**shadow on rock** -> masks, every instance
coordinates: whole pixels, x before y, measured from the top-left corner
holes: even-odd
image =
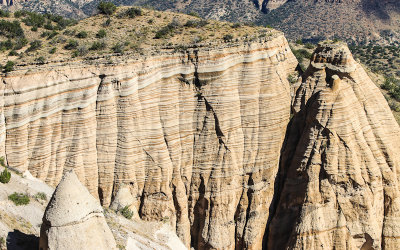
[[[38,249],[39,245],[39,237],[38,237],[34,235],[30,235],[23,233],[18,230],[14,230],[13,232],[9,232],[7,238],[7,249],[18,250],[23,250]]]

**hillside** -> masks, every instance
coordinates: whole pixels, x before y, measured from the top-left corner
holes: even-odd
[[[226,45],[249,41],[262,40],[274,35],[278,32],[268,28],[248,26],[210,20],[206,21],[197,17],[176,13],[167,13],[145,9],[124,7],[119,9],[112,16],[99,14],[83,20],[78,23],[72,20],[62,18],[52,15],[43,15],[21,11],[5,15],[0,19],[4,25],[0,29],[0,65],[5,65],[9,60],[18,65],[22,65],[34,63],[41,64],[53,61],[61,62],[75,60],[85,60],[89,61],[99,57],[108,58],[114,54],[147,54],[149,48],[163,50],[180,50],[190,47],[201,47],[222,44]]]
[[[113,2],[119,5],[136,5],[149,6],[158,10],[176,11],[186,13],[195,12],[204,18],[237,22],[246,22],[272,26],[285,32],[288,38],[294,40],[302,38],[314,41],[337,38],[348,41],[353,41],[361,43],[377,40],[381,43],[399,42],[400,32],[398,23],[400,19],[400,2],[395,0],[355,0],[329,1],[299,0],[295,1],[279,0],[222,0],[218,1],[204,0],[200,1],[186,0],[163,1],[149,0],[114,0]],[[49,0],[44,1],[34,0],[25,1],[17,1],[15,5],[10,7],[11,11],[22,8],[27,10],[39,12],[48,12],[68,17],[81,18],[95,13],[99,0],[71,1],[63,0],[59,1]]]

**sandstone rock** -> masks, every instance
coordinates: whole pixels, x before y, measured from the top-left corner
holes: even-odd
[[[136,207],[134,203],[135,203],[135,199],[132,195],[132,193],[130,189],[127,185],[121,185],[121,186],[116,194],[110,207],[111,208],[116,211],[119,211],[126,207],[128,207],[133,213],[133,218],[139,218],[138,212]]]
[[[105,206],[109,206],[122,184],[129,185],[139,216],[146,221],[168,221],[187,247],[192,242],[195,248],[225,249],[238,248],[257,249],[261,246],[272,200],[280,153],[290,115],[291,96],[287,75],[295,70],[297,62],[281,32],[271,32],[266,41],[210,48],[190,49],[185,52],[160,52],[149,57],[129,58],[119,64],[73,65],[56,66],[38,72],[21,70],[4,79],[4,108],[6,139],[0,143],[4,145],[8,163],[22,172],[28,169],[35,176],[54,186],[58,183],[65,169],[73,168],[93,196],[100,199]]]
[[[295,115],[288,133],[287,141],[282,154],[280,187],[277,191],[279,201],[269,229],[268,242],[268,249],[397,249],[400,245],[400,232],[398,228],[400,219],[399,179],[400,149],[400,130],[382,94],[360,65],[356,63],[347,47],[341,43],[321,43],[313,56],[313,61],[305,74],[294,103]]]
[[[41,227],[40,242],[40,250],[52,249],[117,249],[115,241],[102,213],[102,209],[99,203],[80,182],[74,171],[67,171],[56,189],[46,209],[43,219],[43,223]]]

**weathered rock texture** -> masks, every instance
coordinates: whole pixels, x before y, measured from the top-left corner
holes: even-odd
[[[269,229],[268,244],[269,249],[398,249],[400,245],[400,199],[399,195],[400,131],[383,96],[361,67],[353,59],[347,47],[340,44],[321,44],[313,55],[312,62],[305,75],[294,101],[295,114],[290,127],[282,157],[279,187],[277,191],[278,202],[276,211]]]
[[[103,210],[99,203],[80,182],[74,171],[67,171],[56,189],[47,207],[43,217],[43,223],[41,227],[39,250],[55,249],[59,250],[66,249],[102,249],[106,250],[117,249],[114,238],[107,224],[103,214]]]
[[[260,249],[269,214],[281,148],[290,114],[290,91],[287,75],[295,69],[297,63],[282,33],[270,33],[266,42],[209,48],[191,49],[184,53],[156,53],[152,56],[135,58],[116,65],[85,65],[49,67],[45,72],[21,71],[2,79],[4,83],[4,110],[5,122],[2,129],[6,132],[6,139],[2,142],[8,163],[21,171],[28,169],[35,176],[53,185],[57,185],[65,168],[74,168],[78,176],[94,196],[99,197],[103,205],[109,206],[122,183],[129,187],[140,217],[145,220],[168,220],[187,246],[191,244],[197,249],[230,249],[239,248]]]

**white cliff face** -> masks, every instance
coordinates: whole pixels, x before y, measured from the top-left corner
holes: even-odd
[[[23,171],[27,169],[35,176],[52,185],[57,185],[65,168],[73,168],[80,179],[94,196],[99,198],[105,206],[110,205],[121,184],[128,185],[140,217],[145,220],[168,220],[184,243],[198,248],[231,249],[236,246],[251,249],[260,249],[269,214],[269,207],[273,196],[280,152],[290,114],[290,92],[287,75],[293,71],[297,63],[284,37],[277,32],[270,40],[260,43],[238,45],[233,47],[192,49],[185,53],[164,53],[130,60],[116,65],[72,65],[49,67],[44,71],[21,71],[2,79],[4,91],[3,119],[1,124],[3,139],[1,144],[9,165]]]

